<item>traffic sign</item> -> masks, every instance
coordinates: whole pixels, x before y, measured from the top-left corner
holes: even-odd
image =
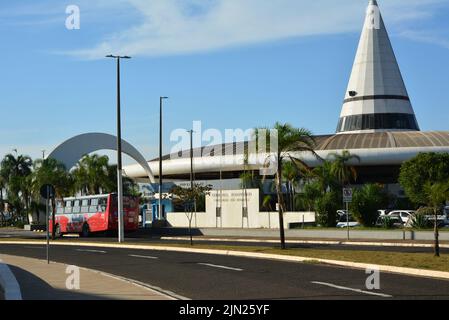
[[[40,193],[43,198],[47,200],[55,197],[55,190],[54,186],[49,184],[46,184],[42,186],[40,190]]]
[[[351,188],[344,188],[343,191],[343,198],[344,202],[348,203],[352,202],[353,196],[353,189]]]

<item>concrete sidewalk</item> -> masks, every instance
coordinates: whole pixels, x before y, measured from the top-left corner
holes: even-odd
[[[51,262],[49,266],[46,261],[22,257],[4,255],[0,255],[0,259],[10,268],[20,285],[23,300],[174,300],[174,298],[147,287],[142,284],[135,283],[130,280],[122,278],[96,271],[80,268],[80,281],[79,290],[69,290],[66,286],[66,282],[70,274],[66,273],[68,265]]]

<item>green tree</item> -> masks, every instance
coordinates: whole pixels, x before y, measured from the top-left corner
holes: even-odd
[[[360,189],[354,190],[353,201],[350,207],[353,214],[356,220],[360,222],[363,226],[368,227],[373,227],[377,221],[379,208],[387,207],[388,201],[388,197],[381,186],[376,184],[367,184]]]
[[[444,183],[449,181],[449,154],[445,153],[441,154],[433,153],[421,153],[414,158],[402,164],[400,171],[399,181],[402,187],[403,187],[408,198],[418,206],[428,204],[428,198],[424,189],[427,183]]]
[[[321,188],[319,183],[315,181],[316,182],[309,182],[304,186],[303,193],[299,194],[296,195],[295,200],[296,206],[304,209],[308,211],[312,211],[315,210],[315,204],[316,200],[322,196],[325,193]]]
[[[442,207],[449,198],[449,183],[447,182],[443,183],[439,182],[433,183],[428,181],[424,186],[424,196],[425,196],[428,208],[432,209],[434,216],[434,254],[436,257],[440,257],[439,234],[439,228],[438,215]]]
[[[297,156],[302,152],[309,152],[319,158],[314,149],[316,145],[312,134],[309,130],[302,128],[295,128],[288,124],[276,123],[273,128],[277,131],[277,151],[271,155],[270,160],[276,164],[275,182],[277,197],[279,208],[278,212],[279,216],[280,238],[281,248],[285,250],[285,239],[284,220],[283,216],[286,209],[283,193],[283,165],[285,161],[289,161],[299,168],[307,168],[306,163]],[[270,130],[264,129],[255,129],[256,146],[262,134],[266,135],[263,139],[267,142],[271,140],[268,136]]]
[[[193,247],[192,222],[195,211],[195,203],[199,201],[203,197],[210,194],[212,189],[211,185],[203,186],[199,184],[194,184],[192,188],[184,188],[179,186],[175,186],[171,191],[174,196],[174,202],[183,206],[184,207],[184,211],[188,220],[189,225],[189,229],[190,243]]]
[[[43,185],[49,184],[55,187],[55,199],[52,199],[52,240],[56,238],[55,220],[56,208],[56,199],[61,200],[65,197],[71,195],[74,189],[74,182],[72,176],[66,169],[64,164],[55,159],[49,158],[44,160],[40,159],[35,161],[32,183],[32,189],[35,199],[40,199],[40,190]]]
[[[337,180],[340,184],[343,187],[347,186],[351,181],[355,181],[357,178],[357,171],[355,167],[348,164],[351,160],[356,160],[360,162],[360,157],[352,154],[349,151],[345,150],[340,154],[338,153],[333,153],[328,156],[332,159],[331,173]]]
[[[334,167],[332,162],[328,161],[324,161],[321,166],[315,167],[312,171],[308,179],[319,185],[319,189],[323,192],[322,193],[333,190],[337,190],[340,186],[338,181],[334,174]]]
[[[2,177],[6,191],[8,202],[12,207],[15,212],[16,217],[23,218],[24,213],[27,220],[28,220],[27,210],[29,210],[30,204],[30,196],[29,181],[28,177],[31,175],[32,161],[30,157],[22,155],[15,156],[11,154],[7,154],[1,163],[0,176]]]
[[[72,172],[75,179],[77,189],[81,191],[82,194],[88,194],[93,195],[103,193],[104,189],[110,187],[111,184],[109,170],[109,158],[106,156],[100,156],[96,154],[84,156],[78,163],[76,167]]]
[[[315,204],[315,208],[317,216],[317,221],[319,225],[327,227],[336,227],[337,214],[339,199],[338,193],[334,191],[330,191],[325,193],[321,196],[316,199]]]

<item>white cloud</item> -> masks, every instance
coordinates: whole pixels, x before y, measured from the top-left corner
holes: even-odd
[[[80,49],[69,52],[70,55],[88,59],[101,58],[110,53],[146,56],[172,55],[202,52],[244,45],[261,43],[297,37],[326,34],[335,34],[360,30],[366,4],[358,0],[336,1],[332,0],[167,0],[127,0],[139,12],[143,22],[130,27],[121,33],[105,35],[104,39],[92,48]],[[410,22],[431,17],[434,13],[436,6],[444,2],[443,0],[390,0],[383,3],[379,1],[384,16],[388,16],[388,25]]]

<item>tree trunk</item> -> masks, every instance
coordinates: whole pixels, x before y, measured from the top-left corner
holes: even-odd
[[[278,159],[278,163],[277,184],[277,193],[279,209],[279,223],[280,233],[281,249],[286,249],[285,242],[284,220],[283,218],[284,206],[282,192],[282,161],[279,156]]]
[[[434,208],[435,219],[434,224],[434,232],[435,238],[434,249],[434,253],[435,257],[440,257],[439,237],[438,218],[438,212],[437,208]]]

